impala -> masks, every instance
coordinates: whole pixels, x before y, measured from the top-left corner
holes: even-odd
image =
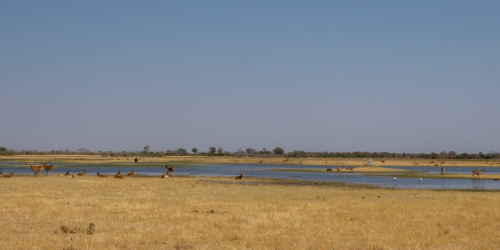
[[[168,171],[167,173],[162,175],[161,177],[162,179],[169,178],[169,177],[168,173],[169,175]]]
[[[132,170],[126,175],[130,176],[134,176],[135,174],[133,170]]]
[[[4,175],[3,178],[10,178],[14,176],[14,172],[13,172],[9,175]]]
[[[241,180],[242,179],[244,174],[242,173],[240,173],[240,175],[235,177],[236,180]]]
[[[44,170],[45,168],[45,173],[47,174],[49,170],[51,171],[51,175],[54,175],[55,173],[55,169],[54,165],[49,165],[44,162],[42,163]]]
[[[474,175],[476,175],[480,178],[481,177],[479,177],[481,172],[484,172],[484,169],[480,170],[472,170],[472,175],[475,179]]]
[[[106,175],[101,175],[99,171],[97,174],[97,175],[102,178],[108,178],[108,176]]]
[[[168,167],[168,164],[164,167],[168,170],[166,174],[169,175],[171,173],[173,176],[175,171],[175,166]]]
[[[36,173],[38,172],[42,174],[43,177],[43,166],[33,166],[33,164],[30,164],[31,168],[31,169],[34,173],[35,177],[36,177]]]
[[[114,178],[124,179],[124,177],[119,173],[122,171],[118,171],[116,175],[115,174]]]
[[[86,167],[83,173],[78,173],[77,176],[85,176],[87,173]]]

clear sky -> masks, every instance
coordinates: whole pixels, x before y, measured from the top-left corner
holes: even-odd
[[[424,153],[455,150],[459,152],[500,151],[500,1],[193,1],[1,1],[0,6],[0,146],[38,150],[87,148],[91,150],[141,150],[149,144],[152,151],[195,147],[206,152],[210,146],[220,146],[229,151],[250,147],[255,149],[281,147],[288,151],[378,151]]]

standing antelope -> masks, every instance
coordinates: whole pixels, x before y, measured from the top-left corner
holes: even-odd
[[[244,173],[240,173],[240,175],[235,177],[236,180],[241,180],[243,177]]]
[[[130,176],[134,176],[135,174],[133,170],[132,170],[126,175]]]
[[[381,163],[385,163],[385,160],[382,160]]]
[[[47,174],[50,169],[51,172],[51,176],[55,174],[55,169],[54,165],[49,165],[44,162],[42,163],[44,170],[45,168],[45,173]]]
[[[77,176],[85,176],[87,173],[86,167],[85,170],[83,173],[78,173]]]
[[[3,174],[3,170],[0,170],[0,176],[4,175]]]
[[[97,174],[97,175],[102,178],[108,178],[108,176],[106,175],[101,175],[99,171]]]
[[[165,168],[168,170],[166,174],[169,175],[171,173],[173,177],[175,170],[175,166],[168,167],[168,164],[166,164]]]
[[[475,179],[474,175],[476,175],[480,178],[479,176],[481,172],[484,172],[484,169],[480,170],[482,171],[478,170],[472,170],[472,175]]]
[[[441,167],[441,176],[443,176],[445,171],[445,167],[443,167],[445,166]]]
[[[444,161],[440,163],[442,164],[441,165],[445,163],[445,161]]]
[[[259,164],[263,163],[263,160],[261,160],[260,159]]]
[[[9,175],[4,175],[3,178],[10,178],[14,176],[14,172],[13,172]]]
[[[36,173],[38,172],[42,174],[42,178],[43,176],[43,166],[33,166],[33,164],[30,164],[31,168],[31,169],[34,173],[34,174],[36,178]]]

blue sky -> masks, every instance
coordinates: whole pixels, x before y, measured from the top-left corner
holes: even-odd
[[[250,147],[255,149],[281,147],[286,150],[333,151],[437,152],[441,151],[476,152],[500,151],[499,113],[500,71],[500,1],[237,1],[0,1],[0,146],[42,150],[87,148],[93,150],[141,150],[147,144],[153,151],[196,147],[204,152],[211,146],[220,146],[230,151]]]

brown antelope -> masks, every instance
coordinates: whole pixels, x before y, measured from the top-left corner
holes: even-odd
[[[166,174],[168,175],[172,174],[173,177],[175,170],[175,166],[168,167],[168,164],[164,167],[168,170]]]
[[[241,180],[243,177],[244,173],[240,173],[240,175],[235,177],[236,180]]]
[[[168,171],[167,173],[162,175],[161,177],[162,179],[169,178],[169,177],[168,173],[169,175]]]
[[[70,169],[69,171],[68,169],[64,175],[67,177],[71,177],[73,175],[70,173]]]
[[[130,176],[134,176],[135,174],[133,170],[132,170],[126,175]]]
[[[351,166],[352,167],[346,168],[349,169],[351,171],[355,168]]]
[[[101,175],[99,171],[97,174],[100,178],[108,178],[108,176],[106,175]]]
[[[382,160],[381,163],[385,163],[385,160]]]
[[[57,174],[56,177],[64,177],[67,175],[60,173],[62,174]]]
[[[333,168],[328,168],[325,170],[329,171],[332,171]]]
[[[444,161],[440,163],[441,165],[445,163],[445,161]]]
[[[337,167],[337,169],[336,167],[337,171],[341,171],[341,168]]]
[[[260,160],[259,163],[260,164],[264,162],[263,160]]]
[[[4,175],[3,178],[10,178],[14,176],[14,172],[13,172],[9,175]]]
[[[477,175],[480,179],[480,173],[485,171],[484,170],[484,169],[480,170],[472,170],[472,175],[475,179],[474,175]]]
[[[445,171],[445,167],[441,167],[441,176],[443,176]]]
[[[114,178],[124,179],[124,177],[119,173],[122,171],[118,171],[116,175],[115,174]]]
[[[51,176],[55,174],[55,169],[54,165],[49,165],[44,162],[42,163],[44,170],[45,168],[45,173],[47,174],[50,169],[51,172]]]
[[[43,177],[43,166],[33,166],[33,164],[30,164],[31,168],[31,169],[34,173],[34,174],[36,178],[36,173],[41,173]]]
[[[0,170],[0,176],[2,176],[4,172],[2,171],[4,170]]]
[[[77,176],[85,176],[87,173],[86,167],[85,170],[83,173],[77,173]]]

